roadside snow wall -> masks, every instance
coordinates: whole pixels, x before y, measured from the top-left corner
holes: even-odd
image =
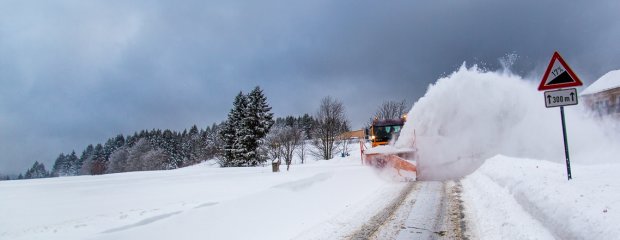
[[[524,79],[507,71],[484,71],[475,66],[468,68],[463,64],[459,69],[448,76],[438,79],[436,83],[429,86],[425,95],[416,102],[408,114],[408,119],[396,144],[397,147],[411,147],[415,144],[418,150],[418,179],[445,179],[462,177],[472,172],[480,166],[484,160],[499,154],[523,158],[544,159],[556,162],[564,162],[564,152],[560,112],[559,108],[545,109],[543,93],[537,90],[537,81]],[[591,118],[579,105],[565,107],[566,118],[571,160],[580,163],[599,163],[608,161],[620,153],[618,134],[610,133],[610,123]]]

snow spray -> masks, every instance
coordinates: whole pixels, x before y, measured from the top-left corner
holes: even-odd
[[[541,159],[557,162],[564,162],[561,127],[557,122],[557,113],[545,108],[541,94],[537,91],[536,80],[527,80],[506,70],[498,71],[487,71],[479,69],[476,65],[469,68],[464,63],[460,68],[448,76],[441,78],[429,86],[425,95],[416,102],[408,114],[409,119],[404,126],[395,147],[411,147],[415,144],[418,150],[418,178],[424,180],[457,179],[474,171],[487,159],[499,154],[515,157]],[[612,131],[611,123],[593,117],[581,105],[567,109],[566,114],[572,119],[568,123],[573,162],[582,164],[606,162],[620,154],[618,133]]]

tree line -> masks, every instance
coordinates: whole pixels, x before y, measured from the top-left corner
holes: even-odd
[[[107,140],[104,144],[88,145],[79,155],[75,152],[59,154],[54,163],[51,170],[47,171],[42,163],[36,162],[24,175],[20,174],[18,179],[84,175],[94,175],[135,171],[158,170],[168,170],[196,164],[204,160],[216,159],[221,167],[239,167],[263,165],[267,160],[280,164],[282,159],[289,167],[296,152],[303,164],[309,154],[316,159],[332,159],[338,145],[338,137],[342,132],[350,130],[345,115],[344,106],[341,102],[331,97],[322,98],[320,108],[314,115],[288,116],[274,119],[267,99],[260,88],[256,87],[248,95],[241,92],[236,96],[226,121],[200,130],[196,125],[181,132],[157,129],[145,130],[126,136],[120,134]]]
[[[107,140],[104,144],[88,145],[79,156],[73,150],[70,154],[61,153],[54,162],[52,169],[48,172],[42,163],[37,162],[23,174],[17,178],[35,178],[82,175],[95,175],[134,171],[159,170],[167,170],[192,165],[198,163],[202,160],[212,158],[217,154],[217,141],[218,123],[204,129],[200,129],[195,125],[188,130],[178,132],[167,129],[163,130],[157,129],[140,131],[126,137],[121,134]]]

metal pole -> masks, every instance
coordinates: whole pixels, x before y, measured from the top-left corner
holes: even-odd
[[[562,106],[560,106],[561,114],[562,125],[564,142],[565,153],[566,163],[567,170],[568,180],[571,180],[572,179],[571,172],[569,156],[568,144],[567,137],[565,121],[564,107]]]
[[[364,139],[359,139],[360,146],[361,162],[363,166],[364,164],[364,155],[365,139],[363,138]]]

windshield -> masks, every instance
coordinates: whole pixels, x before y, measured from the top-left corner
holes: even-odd
[[[398,136],[402,127],[402,126],[398,125],[395,125],[391,126],[378,126],[374,127],[374,131],[373,134],[375,137],[375,141],[387,141],[391,140],[393,135]]]

